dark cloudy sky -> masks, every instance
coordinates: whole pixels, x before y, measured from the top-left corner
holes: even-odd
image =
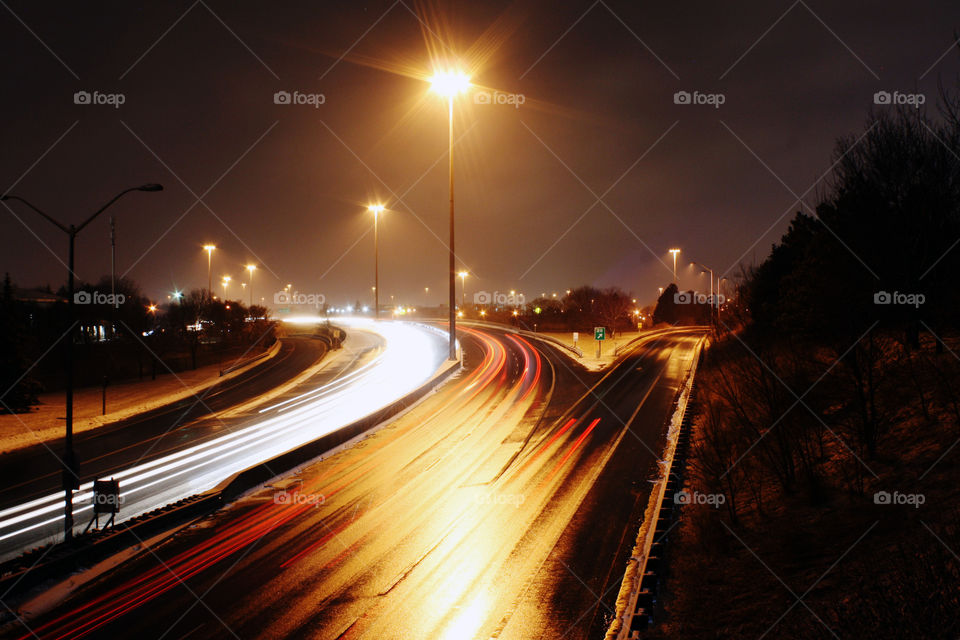
[[[112,209],[119,228],[119,268],[141,283],[146,294],[162,301],[171,290],[206,284],[205,242],[215,242],[214,273],[243,280],[242,264],[256,262],[257,297],[267,297],[288,282],[301,292],[322,293],[335,305],[364,297],[372,286],[372,221],[365,204],[380,199],[390,208],[381,223],[381,291],[401,302],[423,304],[426,286],[435,304],[445,292],[447,219],[447,110],[423,80],[435,62],[458,59],[479,86],[523,96],[523,104],[475,104],[475,93],[458,99],[456,115],[457,256],[471,273],[466,290],[521,290],[529,297],[581,284],[618,285],[649,301],[670,278],[668,247],[680,246],[682,265],[694,259],[724,273],[764,255],[783,232],[803,194],[812,205],[838,136],[861,131],[878,91],[922,93],[933,110],[939,84],[954,88],[960,71],[960,6],[955,2],[827,2],[823,0],[659,3],[606,0],[575,2],[267,2],[210,0],[175,2],[47,2],[0,1],[0,71],[3,77],[0,189],[21,195],[65,222],[78,222],[124,187],[161,181],[164,193],[131,193]],[[64,235],[17,203],[0,210],[0,267],[22,286],[63,283]],[[107,215],[86,229],[78,244],[77,274],[90,281],[110,271]],[[76,91],[124,95],[122,106],[73,104]],[[673,103],[677,91],[723,94],[722,106]],[[276,91],[324,95],[319,106],[273,104]],[[705,286],[691,271],[681,271],[681,286]]]

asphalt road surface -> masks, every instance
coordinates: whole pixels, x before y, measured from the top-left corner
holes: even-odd
[[[404,638],[445,639],[485,638],[602,638],[657,466],[674,397],[690,367],[701,333],[677,330],[651,337],[589,391],[596,379],[537,342],[493,331],[464,330],[465,371],[406,414],[354,446],[314,464],[141,552],[137,558],[85,587],[42,615],[29,615],[5,628],[7,636],[29,638]]]

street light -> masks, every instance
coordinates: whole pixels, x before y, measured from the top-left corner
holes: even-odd
[[[212,298],[212,272],[211,268],[212,264],[212,253],[217,247],[212,244],[206,244],[202,247],[208,254],[208,287],[207,292],[208,294],[208,298]]]
[[[223,285],[224,295],[224,300],[226,303],[227,299],[227,288],[231,278],[230,276],[223,276],[222,285]]]
[[[465,307],[465,279],[469,274],[465,271],[460,271],[457,275],[461,278],[462,300],[461,307]]]
[[[378,269],[378,224],[379,214],[385,210],[385,206],[381,204],[368,205],[368,210],[374,214],[375,248],[375,283],[374,288],[375,306],[375,319],[379,319],[379,292]]]
[[[432,90],[441,96],[447,98],[449,115],[448,134],[450,218],[449,265],[449,359],[453,361],[456,357],[456,349],[455,326],[456,322],[455,303],[455,252],[454,197],[453,122],[453,105],[455,96],[459,93],[467,90],[470,85],[470,78],[461,71],[450,70],[436,71],[430,80]]]
[[[26,200],[16,195],[0,195],[0,201],[15,200],[20,201],[67,234],[69,239],[67,305],[68,303],[67,324],[68,328],[64,335],[66,355],[65,360],[66,382],[65,401],[66,405],[65,428],[65,454],[62,461],[62,482],[65,495],[64,524],[65,542],[73,539],[73,499],[72,492],[79,489],[79,476],[77,472],[73,441],[73,340],[74,318],[74,261],[76,236],[81,231],[100,214],[127,193],[134,191],[156,192],[164,190],[161,184],[149,183],[122,191],[91,215],[78,226],[62,224]]]
[[[245,266],[249,273],[250,287],[249,295],[250,297],[250,306],[253,307],[253,274],[257,267],[253,264],[249,264]]]
[[[673,257],[673,281],[676,282],[677,280],[676,268],[677,262],[677,256],[680,252],[680,248],[673,248],[669,250]]]

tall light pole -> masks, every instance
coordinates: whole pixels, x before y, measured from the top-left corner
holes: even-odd
[[[145,184],[140,186],[127,189],[121,192],[86,219],[79,226],[62,224],[23,198],[13,195],[2,195],[0,201],[17,200],[23,203],[67,234],[69,239],[67,302],[68,306],[67,321],[68,328],[63,338],[65,342],[65,366],[66,380],[65,403],[65,452],[62,462],[62,485],[65,493],[64,526],[65,540],[70,541],[73,537],[73,491],[78,490],[80,485],[73,444],[73,381],[74,294],[75,278],[74,265],[75,243],[76,235],[105,210],[126,194],[133,191],[154,192],[164,190],[161,184]]]
[[[714,271],[702,264],[698,263],[694,263],[701,267],[710,274],[710,316],[711,324],[715,323],[714,322],[714,313],[713,309],[714,303],[714,290],[713,286],[714,276]]]
[[[212,299],[212,253],[217,247],[212,244],[203,245],[203,249],[207,252],[208,256],[208,286],[207,293],[208,299]]]
[[[436,72],[430,79],[432,89],[440,95],[447,98],[449,118],[448,136],[449,174],[449,192],[450,198],[449,207],[450,229],[449,252],[449,360],[456,360],[456,346],[455,325],[456,319],[455,306],[455,285],[456,271],[455,256],[454,193],[453,124],[453,109],[454,99],[457,94],[467,90],[470,85],[469,77],[461,71],[448,70]]]
[[[227,300],[227,288],[229,283],[231,279],[231,276],[223,276],[222,283],[223,288],[224,292],[224,302],[228,301]]]
[[[465,279],[469,274],[465,271],[461,271],[457,274],[461,279],[462,302],[461,307],[465,309]]]
[[[673,282],[676,283],[677,281],[677,256],[680,252],[680,248],[673,248],[669,250],[673,257]]]
[[[248,270],[249,274],[249,283],[250,289],[249,294],[250,298],[250,306],[253,307],[253,275],[257,265],[249,264],[244,267]]]
[[[384,205],[380,204],[369,205],[367,210],[374,214],[375,248],[375,276],[374,295],[375,319],[379,320],[379,291],[378,268],[378,254],[379,250],[378,229],[378,224],[379,214],[385,210]]]

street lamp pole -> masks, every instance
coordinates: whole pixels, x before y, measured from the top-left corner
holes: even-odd
[[[469,77],[461,72],[448,70],[443,72],[438,72],[430,79],[432,87],[438,94],[448,99],[448,145],[449,167],[449,210],[450,226],[448,283],[449,293],[448,299],[449,307],[449,360],[456,360],[456,340],[455,283],[456,275],[455,250],[454,179],[453,136],[454,132],[453,107],[456,94],[467,89],[470,85]]]
[[[455,269],[454,194],[453,123],[453,106],[454,94],[451,93],[448,100],[449,110],[448,148],[449,160],[449,185],[450,205],[449,209],[450,227],[449,254],[449,360],[456,360],[456,345],[455,330],[456,314],[454,309],[455,305]]]
[[[465,279],[468,274],[466,271],[460,271],[458,274],[461,279],[461,283],[462,301],[461,307],[465,312]]]
[[[675,284],[677,281],[677,275],[676,271],[677,261],[677,256],[680,252],[680,249],[674,248],[669,250],[673,257],[673,280]]]
[[[73,537],[73,491],[78,490],[80,485],[73,444],[73,386],[74,380],[73,353],[74,305],[75,274],[74,269],[75,243],[76,235],[105,210],[130,191],[160,191],[164,188],[159,184],[147,184],[122,191],[79,225],[64,225],[45,213],[23,198],[13,195],[0,196],[0,201],[17,200],[23,203],[67,234],[69,239],[67,299],[68,305],[67,322],[68,328],[62,339],[65,340],[65,367],[66,379],[65,402],[65,451],[62,461],[62,484],[64,491],[64,529],[65,541],[71,541]]]
[[[202,247],[208,254],[208,283],[207,296],[209,300],[212,300],[212,251],[216,249],[216,246],[211,244],[207,244]]]
[[[378,224],[379,214],[386,210],[383,204],[375,204],[368,207],[369,211],[373,212],[374,216],[375,246],[375,276],[374,295],[375,319],[379,320],[379,280],[378,261],[379,247]]]
[[[253,274],[256,269],[256,265],[250,264],[245,267],[249,272],[249,285],[250,289],[249,294],[250,298],[250,306],[253,307]]]
[[[696,264],[705,270],[710,273],[710,298],[709,302],[710,306],[710,318],[711,324],[714,324],[714,289],[713,285],[714,277],[714,271],[704,265],[699,263],[694,263]]]

